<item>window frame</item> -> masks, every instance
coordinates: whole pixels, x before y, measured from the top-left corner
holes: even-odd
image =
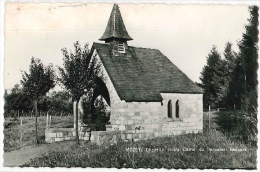
[[[125,53],[125,47],[124,42],[118,42],[118,52],[121,53]]]

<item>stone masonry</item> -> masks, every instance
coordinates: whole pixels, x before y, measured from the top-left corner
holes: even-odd
[[[161,93],[163,100],[162,102],[126,102],[120,99],[103,65],[102,66],[102,70],[105,77],[105,83],[108,89],[110,97],[111,105],[110,109],[111,109],[110,124],[106,126],[106,131],[127,131],[128,135],[125,136],[129,138],[131,134],[135,134],[136,132],[145,133],[149,136],[156,137],[166,135],[172,135],[188,133],[195,133],[202,132],[203,113],[202,100],[202,94],[189,94],[167,93]],[[168,118],[167,113],[167,104],[170,99],[173,103],[172,106],[173,118]],[[175,109],[175,102],[179,100],[180,113],[178,120],[174,115]],[[96,57],[100,63],[101,61],[97,54]],[[92,53],[96,55],[96,52]]]
[[[81,121],[79,121],[79,138],[82,140],[90,140],[100,144],[106,142],[108,142],[112,144],[118,140],[129,141],[133,141],[157,137],[202,132],[203,128],[203,115],[202,94],[191,94],[169,93],[161,93],[163,100],[162,102],[126,102],[120,99],[105,69],[103,65],[101,67],[105,79],[104,83],[105,83],[109,92],[111,104],[110,111],[111,109],[110,124],[106,126],[106,131],[91,131],[91,133],[87,132],[83,126],[81,126]],[[75,125],[74,128],[47,129],[45,130],[46,142],[62,141],[75,139]],[[172,102],[172,106],[173,118],[168,118],[167,113],[167,104],[170,99]],[[175,118],[175,102],[179,99],[179,118]],[[101,62],[95,51],[94,53],[99,62]],[[79,113],[83,113],[81,108]]]

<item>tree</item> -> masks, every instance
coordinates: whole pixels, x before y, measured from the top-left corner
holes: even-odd
[[[256,6],[249,7],[250,17],[248,20],[249,22],[245,27],[245,32],[242,36],[242,40],[238,42],[239,52],[237,57],[235,60],[235,65],[231,83],[230,86],[230,90],[229,99],[234,103],[238,105],[242,105],[242,103],[248,95],[251,95],[253,91],[256,96],[253,97],[251,96],[250,106],[252,105],[255,107],[257,106],[257,67],[258,68],[257,64],[257,60],[258,54],[257,56],[258,30],[257,31],[258,24],[258,7]]]
[[[34,105],[35,115],[35,119],[36,139],[36,144],[38,144],[37,133],[37,117],[38,113],[37,108],[37,103],[41,97],[45,95],[50,89],[54,88],[55,84],[55,73],[52,65],[46,66],[44,66],[40,60],[33,57],[32,57],[30,66],[29,67],[29,73],[22,71],[22,78],[21,83],[23,86],[23,90],[26,95],[31,98],[32,101]]]
[[[251,6],[250,8],[249,6],[250,18],[248,19],[249,23],[245,26],[245,32],[242,36],[242,39],[238,44],[240,52],[240,55],[243,60],[245,73],[244,72],[245,80],[245,94],[247,94],[252,91],[257,91],[257,70],[258,66],[257,62],[258,54],[257,52],[258,50],[257,46],[258,42],[258,14],[258,7],[256,6]],[[253,104],[254,104],[256,108],[257,103],[257,100],[254,100]]]
[[[234,71],[235,65],[235,60],[237,55],[232,49],[232,44],[229,42],[227,42],[225,46],[224,54],[224,58],[222,61],[222,65],[221,69],[222,73],[221,79],[222,77],[222,84],[220,88],[220,94],[219,100],[220,98],[219,106],[225,106],[225,107],[234,105],[229,100],[230,84],[231,84],[232,76]]]
[[[222,61],[221,60],[221,56],[219,52],[217,51],[216,46],[213,46],[213,47],[210,53],[208,54],[207,59],[207,65],[203,67],[203,71],[202,69],[200,80],[202,81],[202,83],[198,85],[201,86],[204,92],[203,100],[204,104],[204,108],[205,108],[209,105],[213,106],[211,107],[216,107],[217,104],[218,106],[219,100],[219,96],[218,96],[220,88],[220,79],[221,81],[220,69]]]
[[[244,58],[245,66],[246,78],[247,90],[253,89],[256,90],[257,84],[257,72],[256,74],[257,68],[257,58],[258,54],[257,53],[258,33],[258,28],[257,30],[258,24],[258,7],[256,6],[251,6],[250,8],[249,6],[250,18],[248,19],[249,23],[249,24],[245,26],[246,31],[245,32],[242,37],[242,39],[238,44],[239,48],[242,58]]]
[[[51,115],[52,114],[61,115],[65,115],[72,114],[73,112],[73,105],[70,99],[69,95],[68,95],[61,91],[56,92],[55,93],[48,96],[46,96],[46,100],[45,100],[48,111],[50,110]]]
[[[27,112],[32,109],[29,98],[25,95],[24,94],[22,89],[20,85],[18,84],[17,83],[8,95],[7,90],[5,90],[4,101],[5,99],[4,111],[5,109],[4,116],[7,117],[11,115],[13,116],[13,114],[15,118],[20,116],[20,112]]]
[[[82,49],[78,41],[74,44],[74,49],[75,49],[74,53],[70,52],[69,54],[66,48],[63,48],[62,51],[64,57],[63,60],[63,67],[65,68],[58,67],[60,74],[59,81],[67,92],[69,93],[72,98],[73,99],[71,100],[76,102],[76,141],[78,145],[79,143],[78,128],[78,104],[80,100],[81,97],[86,93],[87,93],[96,86],[96,78],[98,77],[102,78],[103,77],[101,71],[100,65],[97,60],[95,56],[91,59],[90,53],[88,48],[88,44],[84,44],[86,45]]]

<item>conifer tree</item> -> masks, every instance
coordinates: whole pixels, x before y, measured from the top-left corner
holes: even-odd
[[[218,105],[219,101],[219,95],[220,79],[219,75],[220,75],[221,60],[221,56],[219,52],[217,50],[216,46],[213,46],[212,50],[210,52],[207,57],[207,64],[202,70],[200,79],[202,82],[201,86],[204,92],[203,101],[204,105],[204,109],[205,108],[209,105],[213,106],[211,107],[215,107]]]
[[[234,71],[235,64],[235,60],[237,55],[236,54],[232,49],[232,43],[228,42],[227,42],[225,46],[224,54],[224,58],[222,61],[222,67],[223,73],[222,78],[223,84],[220,91],[221,97],[221,101],[220,106],[224,107],[231,106],[232,106],[232,103],[229,102],[229,100],[228,96],[231,82],[233,73]]]
[[[237,57],[235,61],[235,66],[230,87],[229,99],[235,104],[241,106],[244,99],[250,95],[254,95],[253,97],[251,96],[251,105],[255,107],[257,106],[257,70],[258,66],[257,65],[257,56],[258,47],[257,49],[258,35],[258,29],[257,31],[258,23],[258,7],[256,6],[249,7],[250,17],[248,20],[249,22],[245,27],[245,32],[242,36],[242,40],[238,44],[239,48],[239,52]]]

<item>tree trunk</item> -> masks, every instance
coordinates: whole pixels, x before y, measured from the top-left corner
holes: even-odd
[[[49,116],[47,112],[46,119],[46,129],[50,128],[49,127]]]
[[[50,115],[49,122],[49,128],[51,128],[52,115]]]
[[[34,101],[35,117],[35,126],[36,140],[36,144],[38,144],[38,140],[37,131],[37,117],[38,113],[37,106],[37,100]]]
[[[76,142],[79,146],[79,139],[78,126],[78,105],[79,101],[76,101]]]

